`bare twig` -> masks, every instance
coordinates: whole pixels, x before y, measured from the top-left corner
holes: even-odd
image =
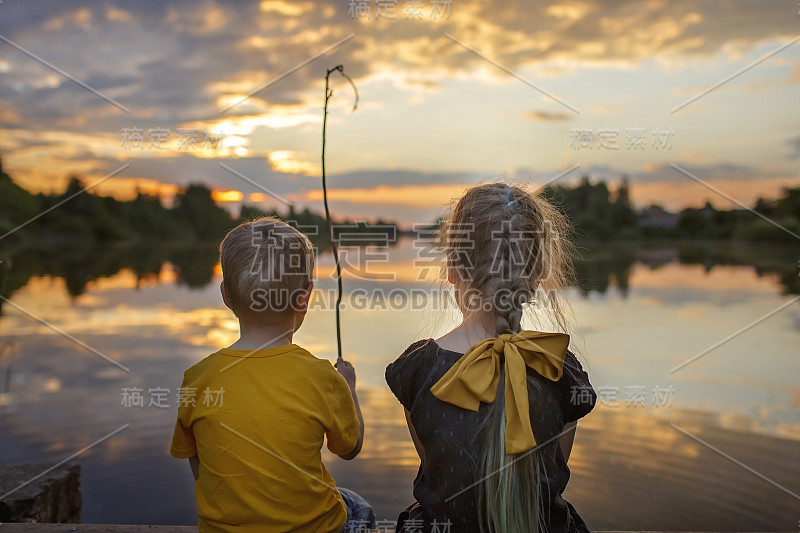
[[[329,102],[333,95],[333,91],[329,87],[329,81],[331,74],[338,71],[344,78],[348,80],[354,91],[355,97],[352,112],[354,112],[357,108],[359,98],[357,88],[352,79],[343,72],[343,66],[339,65],[335,67],[327,70],[325,80],[325,95],[322,138],[322,156],[321,161],[323,198],[327,224],[330,234],[332,252],[334,256],[337,276],[337,289],[336,312],[335,318],[336,324],[337,346],[337,360],[342,360],[342,355],[340,321],[340,309],[342,294],[342,283],[341,268],[339,260],[338,248],[335,237],[328,204],[325,160],[326,150],[326,138],[328,106]]]

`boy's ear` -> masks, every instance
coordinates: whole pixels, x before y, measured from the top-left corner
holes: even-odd
[[[311,294],[312,294],[314,286],[314,282],[312,280],[305,288],[301,299],[302,301],[303,311],[305,312],[307,309]]]
[[[297,331],[304,321],[306,314],[307,314],[310,297],[313,291],[314,283],[312,281],[305,287],[299,297],[296,301],[296,306],[294,314],[294,330]]]
[[[230,310],[230,306],[227,297],[224,284],[224,281],[220,281],[220,292],[224,303]]]
[[[314,284],[312,280],[302,291],[296,301],[296,305],[294,317],[295,317],[295,330],[300,327],[308,310],[308,307]]]

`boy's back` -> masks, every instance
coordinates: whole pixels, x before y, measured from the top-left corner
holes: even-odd
[[[209,356],[185,372],[182,392],[188,401],[181,402],[170,453],[179,458],[199,457],[199,475],[195,490],[201,532],[219,531],[232,532],[263,531],[267,525],[270,531],[341,531],[347,517],[345,506],[330,474],[322,463],[320,450],[326,434],[329,450],[338,455],[346,455],[355,448],[359,439],[359,422],[350,389],[345,380],[328,361],[319,359],[294,343],[279,347],[256,351],[223,349]]]

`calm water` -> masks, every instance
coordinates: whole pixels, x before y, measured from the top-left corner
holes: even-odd
[[[580,423],[570,465],[573,475],[566,495],[593,529],[796,531],[800,517],[800,310],[797,249],[694,245],[641,248],[611,246],[586,251],[578,269],[582,284],[570,290],[580,332],[574,340],[602,400],[598,408]],[[128,423],[128,427],[76,458],[82,466],[84,522],[172,524],[196,524],[192,479],[187,463],[168,456],[182,371],[238,336],[234,316],[222,306],[218,291],[220,278],[213,248],[151,248],[27,252],[16,256],[6,277],[0,329],[0,462],[54,464]],[[357,370],[368,437],[361,456],[350,463],[325,454],[326,462],[339,484],[359,491],[372,501],[380,518],[390,519],[412,500],[411,488],[418,461],[404,423],[403,412],[384,385],[383,368],[414,340],[438,335],[452,325],[453,313],[434,309],[428,294],[437,286],[412,264],[416,254],[411,240],[387,250],[389,262],[375,266],[382,250],[364,250],[361,265],[346,272],[343,347]],[[320,261],[317,304],[295,340],[321,357],[336,358],[329,258]],[[122,406],[123,388],[143,389],[144,409]],[[149,389],[168,390],[165,409],[147,405],[157,397]],[[37,316],[86,345],[80,345],[32,317]],[[417,303],[404,306],[403,295],[416,295]],[[675,372],[670,371],[698,354],[703,355]],[[128,372],[103,359],[99,353],[123,365]]]

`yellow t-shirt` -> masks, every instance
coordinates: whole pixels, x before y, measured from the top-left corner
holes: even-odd
[[[357,444],[360,427],[351,393],[344,379],[327,360],[319,359],[294,343],[285,346],[257,351],[223,349],[207,357],[186,371],[178,399],[178,416],[170,452],[176,458],[187,458],[197,454],[199,459],[199,475],[195,488],[200,532],[340,532],[347,518],[345,505],[321,459],[321,448],[326,435],[328,449],[339,456],[351,452]]]

